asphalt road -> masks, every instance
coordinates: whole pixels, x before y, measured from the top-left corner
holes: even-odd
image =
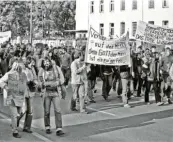
[[[89,104],[87,107],[89,114],[81,114],[78,112],[71,112],[69,109],[69,104],[72,93],[71,88],[68,88],[68,94],[66,100],[62,100],[61,105],[62,112],[63,116],[63,128],[66,134],[62,137],[57,137],[55,133],[55,127],[53,105],[51,111],[51,125],[53,132],[50,136],[45,134],[43,117],[43,109],[42,100],[40,97],[36,97],[33,102],[34,106],[34,111],[33,128],[34,134],[21,133],[23,137],[20,141],[46,141],[50,142],[54,141],[61,142],[173,142],[173,105],[156,106],[153,99],[154,99],[152,95],[150,97],[152,104],[147,106],[143,101],[143,97],[139,98],[132,98],[129,103],[134,107],[130,108],[124,108],[122,104],[121,99],[117,98],[116,94],[112,91],[109,98],[110,102],[107,102],[102,98],[101,93],[101,85],[100,81],[97,85],[98,93],[94,94],[96,102],[96,104]],[[7,123],[5,118],[0,119],[0,130],[1,134],[0,137],[0,141],[9,141],[13,140],[10,131],[9,122]]]

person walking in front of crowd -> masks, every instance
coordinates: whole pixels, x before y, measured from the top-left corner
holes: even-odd
[[[61,69],[65,78],[65,80],[64,84],[66,87],[67,88],[68,88],[68,84],[70,77],[70,67],[72,62],[71,57],[67,52],[68,51],[64,48],[63,47],[60,51],[60,55],[61,65]]]
[[[22,107],[24,102],[25,92],[20,92],[20,94],[14,94],[14,93],[10,96],[8,97],[10,97],[8,101],[8,104],[6,105],[9,105],[11,113],[11,121],[12,121],[11,123],[13,135],[13,137],[17,138],[21,138],[21,135],[19,133],[17,124],[17,120],[20,115],[22,111]],[[27,82],[27,78],[25,74],[25,73],[22,72],[22,68],[24,68],[21,66],[25,66],[23,64],[18,62],[14,62],[11,70],[4,75],[0,80],[0,87],[3,89],[7,90],[8,93],[9,91],[8,85],[9,75],[11,75],[17,80],[19,80],[23,82],[23,84],[26,84]]]
[[[27,94],[25,98],[26,112],[25,121],[23,131],[25,132],[32,133],[31,128],[33,113],[32,104],[33,106],[33,98],[35,95],[36,89],[38,84],[36,72],[34,67],[35,65],[34,58],[33,60],[31,56],[28,56],[25,63],[25,69],[24,71],[27,77],[27,92],[28,96]]]
[[[71,102],[71,109],[72,111],[76,111],[77,109],[76,103],[79,97],[79,101],[80,111],[82,113],[87,113],[85,107],[85,99],[87,95],[87,91],[88,87],[87,88],[88,83],[87,76],[87,69],[84,61],[85,55],[85,51],[84,46],[79,53],[78,51],[79,58],[74,60],[71,65],[71,82],[73,90],[73,96]]]
[[[162,94],[165,94],[162,96],[166,96],[167,98],[167,102],[165,103],[172,104],[172,102],[170,98],[171,92],[171,78],[169,74],[170,70],[171,67],[173,62],[173,58],[171,54],[170,47],[167,47],[166,45],[165,55],[161,60],[161,74],[163,79],[162,88]]]
[[[56,130],[56,135],[59,136],[63,135],[64,133],[62,130],[62,118],[60,105],[61,95],[62,91],[58,89],[60,85],[62,85],[64,82],[64,77],[59,67],[55,65],[53,65],[51,60],[47,57],[43,60],[42,65],[42,67],[39,72],[38,77],[40,83],[42,87],[42,92],[44,93],[43,97],[44,113],[44,121],[47,135],[52,133],[50,123],[50,111],[51,103],[53,103],[54,107],[55,118]],[[58,74],[57,76],[57,72],[58,70]]]

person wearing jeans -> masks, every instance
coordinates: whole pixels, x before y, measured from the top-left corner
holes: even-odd
[[[64,133],[62,130],[62,119],[60,106],[61,94],[62,93],[60,87],[64,82],[64,78],[60,68],[54,64],[52,62],[49,58],[46,58],[43,60],[42,69],[40,69],[38,77],[39,78],[40,86],[42,86],[42,91],[44,95],[43,97],[44,115],[44,120],[46,132],[47,134],[51,134],[50,117],[50,113],[51,103],[53,103],[54,107],[55,117],[56,131],[56,135],[59,136],[63,135]]]
[[[30,56],[29,56],[26,58],[25,67],[24,71],[27,77],[27,91],[28,95],[25,97],[26,111],[26,115],[24,125],[23,131],[25,132],[32,133],[31,128],[33,114],[33,110],[32,106],[33,98],[35,95],[36,88],[37,82],[37,77],[36,72],[34,67],[35,65],[35,60]]]

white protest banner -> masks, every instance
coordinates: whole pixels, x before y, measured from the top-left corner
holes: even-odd
[[[110,66],[119,65],[117,66],[126,65],[130,65],[130,48],[127,43],[125,39],[124,41],[124,38],[120,39],[107,39],[98,33],[92,28],[90,28],[90,31],[88,41],[88,45],[86,49],[85,60],[86,63],[96,64],[103,65],[112,65]]]
[[[11,38],[11,31],[6,31],[8,32],[0,32],[0,44],[1,44],[7,41]]]
[[[136,36],[136,40],[138,40],[154,44],[161,45],[168,45],[173,44],[173,29],[161,27],[150,24],[144,23],[146,22],[139,21],[139,22],[136,33],[135,38]]]

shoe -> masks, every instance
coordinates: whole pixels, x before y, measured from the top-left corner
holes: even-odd
[[[128,104],[126,104],[125,103],[124,108],[130,108],[132,107]]]
[[[158,106],[160,106],[164,104],[163,102],[159,102],[155,104]]]
[[[105,100],[107,100],[107,96],[103,95],[102,95]]]
[[[65,134],[62,130],[58,130],[56,133],[57,136],[61,136]]]
[[[23,129],[23,132],[31,133],[33,132],[29,129]]]
[[[172,102],[169,98],[168,100],[168,104],[172,104]]]
[[[96,103],[96,101],[95,100],[91,100],[90,103]]]
[[[146,102],[146,105],[150,105],[151,103],[150,102]]]
[[[22,137],[18,134],[20,133],[13,133],[13,137],[17,138],[21,138]]]
[[[75,108],[74,108],[72,109],[70,110],[72,111],[79,111]]]
[[[94,93],[97,93],[97,90],[94,90]]]
[[[80,113],[84,114],[88,114],[89,113],[85,110],[81,110]]]
[[[46,132],[46,134],[51,134],[53,132],[49,129],[47,129]]]

